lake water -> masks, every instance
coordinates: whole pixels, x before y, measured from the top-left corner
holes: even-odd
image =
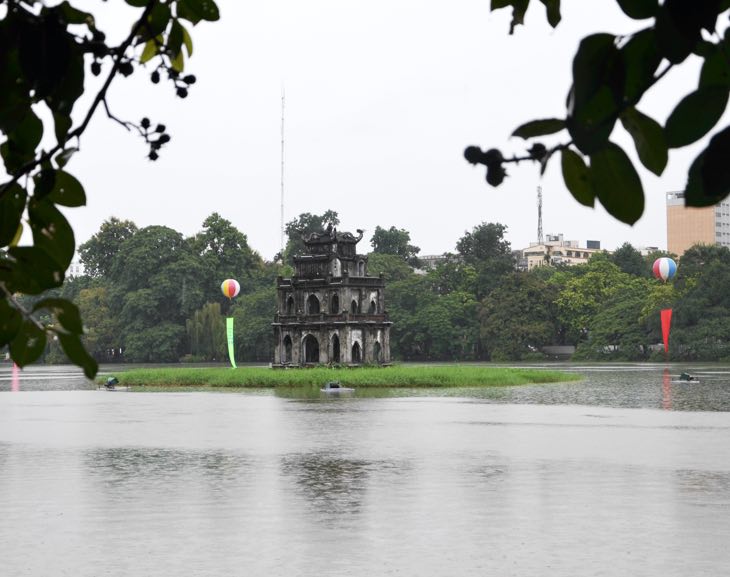
[[[730,552],[730,366],[691,367],[702,381],[692,385],[671,383],[680,367],[624,365],[569,367],[586,375],[582,382],[496,389],[390,391],[371,397],[324,398],[303,391],[193,392],[146,393],[97,391],[71,367],[36,367],[23,371],[15,393],[9,366],[0,367],[0,575],[14,576],[424,576],[497,575],[714,576],[727,574]]]

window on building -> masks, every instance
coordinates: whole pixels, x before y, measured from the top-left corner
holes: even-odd
[[[333,334],[331,340],[332,349],[331,356],[331,361],[335,363],[340,363],[340,342],[339,338],[337,334]]]
[[[355,342],[352,347],[352,352],[351,359],[352,363],[358,364],[362,362],[362,357],[360,344],[357,342]]]
[[[319,345],[318,340],[311,334],[306,336],[303,342],[304,356],[306,363],[319,363]]]
[[[284,339],[284,345],[282,359],[281,358],[282,363],[292,363],[292,340],[290,336],[286,335]]]
[[[320,314],[320,304],[319,300],[316,295],[312,294],[308,297],[307,304],[307,310],[308,314]]]

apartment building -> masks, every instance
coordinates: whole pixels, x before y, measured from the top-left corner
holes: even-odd
[[[666,199],[667,217],[667,248],[669,252],[681,257],[684,252],[694,244],[715,244],[730,247],[730,200],[724,200],[714,206],[700,208],[686,207],[684,203],[684,192],[669,192]]]
[[[572,240],[565,240],[563,234],[552,235],[547,234],[543,243],[534,242],[527,248],[520,250],[522,257],[519,261],[518,268],[528,270],[541,266],[562,264],[569,265],[582,264],[588,262],[592,255],[601,251],[600,241],[588,240],[585,247],[580,247],[578,241]]]

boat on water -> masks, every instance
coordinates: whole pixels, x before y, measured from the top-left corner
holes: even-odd
[[[356,389],[347,387],[343,387],[339,381],[330,381],[325,384],[324,388],[320,389],[321,392],[330,393],[352,392]]]
[[[97,385],[97,390],[116,391],[127,391],[131,390],[131,386],[119,386],[119,380],[115,377],[109,377],[105,383]]]
[[[690,373],[682,372],[677,380],[672,380],[672,383],[681,384],[692,383],[692,384],[700,382],[699,378],[695,376],[688,374]]]

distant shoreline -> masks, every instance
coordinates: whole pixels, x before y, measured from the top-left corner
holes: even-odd
[[[330,381],[339,381],[343,386],[356,387],[406,388],[411,387],[481,387],[504,386],[575,381],[582,379],[580,375],[564,371],[524,368],[479,367],[464,365],[445,366],[403,366],[379,367],[337,368],[318,367],[305,369],[274,370],[264,367],[242,367],[235,369],[226,367],[204,368],[187,367],[130,369],[116,374],[120,386],[147,387],[267,388],[321,386]],[[102,384],[107,380],[105,376],[96,381]]]

